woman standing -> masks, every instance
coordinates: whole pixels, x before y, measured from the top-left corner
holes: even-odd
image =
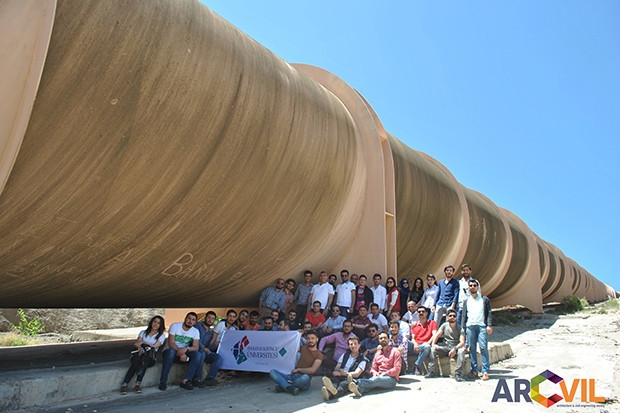
[[[393,311],[400,313],[401,306],[400,301],[400,292],[398,288],[394,277],[388,277],[386,281],[387,296],[386,305],[386,317],[391,320],[390,316]]]
[[[434,312],[435,304],[438,298],[439,291],[439,287],[436,283],[436,278],[434,274],[427,274],[427,286],[422,297],[421,305],[425,307],[430,310],[430,314],[429,319],[434,319]]]
[[[409,283],[407,278],[402,278],[399,283],[400,301],[400,309],[401,317],[406,312],[407,308],[407,304],[408,298],[410,294],[410,290]]]
[[[141,393],[141,382],[148,367],[152,367],[155,363],[156,359],[155,355],[161,345],[164,344],[165,338],[164,332],[165,330],[165,322],[162,316],[156,315],[150,321],[147,328],[139,333],[138,341],[133,344],[137,351],[136,357],[132,357],[132,364],[127,372],[121,387],[120,391],[122,395],[127,394],[128,384],[136,372],[138,372],[136,379],[135,388],[135,393]]]
[[[425,291],[424,288],[423,280],[419,277],[417,277],[414,282],[413,287],[411,291],[409,301],[413,301],[416,305],[416,309],[420,304]]]

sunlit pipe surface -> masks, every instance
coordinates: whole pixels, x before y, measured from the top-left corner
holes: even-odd
[[[0,305],[4,307],[215,307],[256,305],[258,293],[278,276],[300,279],[302,269],[337,271],[342,267],[358,273],[414,277],[433,272],[441,276],[444,265],[469,263],[495,305],[520,304],[539,312],[543,302],[574,294],[596,302],[614,291],[536,235],[515,215],[500,209],[482,195],[460,185],[445,167],[424,153],[413,150],[385,131],[376,113],[356,91],[333,74],[311,66],[286,63],[202,5],[191,0],[141,1],[14,0],[0,3],[0,91],[5,98],[0,105]]]

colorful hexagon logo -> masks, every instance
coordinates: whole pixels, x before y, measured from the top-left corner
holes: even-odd
[[[534,377],[530,381],[530,393],[532,400],[534,400],[547,408],[564,399],[559,395],[554,393],[551,397],[546,397],[539,392],[539,385],[546,380],[548,380],[556,384],[560,383],[564,379],[559,376],[548,370],[545,371]]]

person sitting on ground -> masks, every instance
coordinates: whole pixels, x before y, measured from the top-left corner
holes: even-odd
[[[359,307],[359,312],[357,316],[352,319],[352,323],[354,328],[354,332],[362,341],[366,336],[366,328],[372,323],[368,316],[368,311],[367,306],[363,305]]]
[[[438,376],[435,365],[436,357],[448,356],[456,359],[455,380],[459,382],[463,380],[462,373],[465,355],[465,334],[461,327],[456,323],[457,315],[457,311],[450,308],[447,312],[447,321],[441,325],[431,340],[431,354],[428,366],[428,372],[424,378],[430,378]],[[444,336],[444,344],[441,346],[437,345],[438,340]]]
[[[277,331],[277,329],[275,329],[275,323],[273,318],[269,317],[268,317],[263,320],[263,326],[262,330],[265,331]]]
[[[322,353],[325,349],[326,345],[334,344],[334,349],[333,358],[326,357],[324,364],[325,370],[333,369],[337,361],[343,353],[344,354],[348,349],[348,337],[356,337],[352,332],[353,328],[350,319],[343,322],[343,328],[341,332],[337,332],[322,338],[319,343],[318,348]]]
[[[314,329],[319,329],[324,324],[326,320],[324,316],[321,311],[321,303],[318,301],[314,301],[312,305],[312,310],[306,314],[305,321],[309,321],[312,325]]]
[[[195,325],[200,334],[199,348],[204,354],[204,362],[211,365],[204,382],[199,381],[192,384],[196,387],[213,386],[219,384],[215,378],[223,362],[221,357],[211,345],[213,334],[213,327],[216,317],[216,313],[213,311],[208,311],[205,316],[204,321]]]
[[[377,324],[380,328],[380,330],[388,332],[388,322],[385,316],[380,313],[380,309],[378,303],[373,303],[371,306],[371,312],[368,316],[369,320],[373,323]]]
[[[341,315],[340,309],[338,305],[333,305],[331,309],[331,315],[324,323],[321,328],[322,336],[326,336],[334,333],[342,331],[343,322],[347,319]]]
[[[304,391],[310,388],[311,380],[311,376],[318,370],[322,363],[324,357],[317,347],[318,337],[314,331],[309,331],[306,336],[308,344],[300,347],[300,356],[295,368],[291,372],[290,374],[286,374],[274,369],[269,372],[270,377],[276,384],[275,388],[276,392],[287,392],[293,395],[297,395],[300,391]]]
[[[165,322],[162,316],[157,315],[152,317],[146,329],[140,332],[134,346],[137,352],[132,363],[125,376],[120,389],[121,394],[126,394],[129,382],[137,371],[137,375],[134,389],[136,393],[141,393],[141,383],[147,369],[155,364],[156,360],[156,354],[160,346],[164,344],[165,340]]]
[[[258,321],[260,316],[257,310],[252,310],[249,315],[249,319],[247,320],[243,323],[244,329],[245,330],[256,331],[261,329],[261,325]]]
[[[236,330],[235,323],[237,319],[237,312],[233,309],[229,309],[226,314],[226,318],[222,320],[214,327],[213,334],[210,345],[213,350],[217,351],[223,335],[225,331],[232,330]]]
[[[389,346],[389,337],[387,332],[383,331],[379,333],[379,341],[380,345],[373,360],[372,367],[370,372],[371,378],[362,378],[351,381],[348,386],[349,390],[359,397],[375,389],[392,390],[399,381],[399,376],[402,364],[402,360],[400,352],[396,348]]]
[[[361,341],[361,351],[363,352],[364,356],[368,358],[371,363],[377,350],[379,346],[379,342],[378,337],[379,328],[376,324],[372,323],[367,327],[366,332],[366,338]]]
[[[332,373],[332,379],[325,376],[322,378],[323,386],[321,389],[324,401],[340,397],[348,392],[348,382],[352,379],[362,378],[369,361],[364,355],[360,353],[360,343],[358,337],[351,336],[348,340],[349,349],[338,359],[338,362]]]
[[[411,330],[411,345],[408,350],[412,354],[418,354],[415,364],[414,374],[421,375],[423,363],[430,353],[431,349],[430,344],[433,336],[438,329],[435,321],[427,318],[427,308],[423,306],[419,306],[418,309],[419,322],[412,325]]]
[[[390,346],[397,348],[400,352],[403,359],[402,366],[404,370],[402,372],[406,372],[408,368],[408,341],[406,337],[401,333],[398,320],[391,320],[389,324],[390,334],[390,338],[389,342]]]
[[[193,382],[199,382],[202,375],[202,367],[204,359],[204,352],[199,351],[200,333],[194,326],[197,321],[197,316],[195,312],[189,312],[185,317],[184,321],[174,323],[170,326],[168,339],[167,341],[168,347],[163,353],[163,364],[159,382],[159,390],[163,391],[167,389],[167,381],[169,372],[174,362],[189,363],[185,376],[180,386],[187,390],[194,390]]]

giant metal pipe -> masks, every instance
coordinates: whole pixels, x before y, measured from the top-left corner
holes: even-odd
[[[303,269],[336,271],[344,266],[354,272],[404,276],[440,273],[444,265],[469,262],[495,305],[520,304],[540,312],[543,300],[577,293],[591,300],[601,300],[613,291],[533,233],[518,217],[497,207],[484,196],[461,186],[444,166],[422,153],[409,148],[385,131],[376,113],[355,90],[333,74],[312,66],[287,64],[199,3],[191,0],[130,1],[17,0],[0,2],[0,92],[4,98],[0,105],[0,301],[3,307],[255,306],[259,292],[279,275],[299,278]]]

